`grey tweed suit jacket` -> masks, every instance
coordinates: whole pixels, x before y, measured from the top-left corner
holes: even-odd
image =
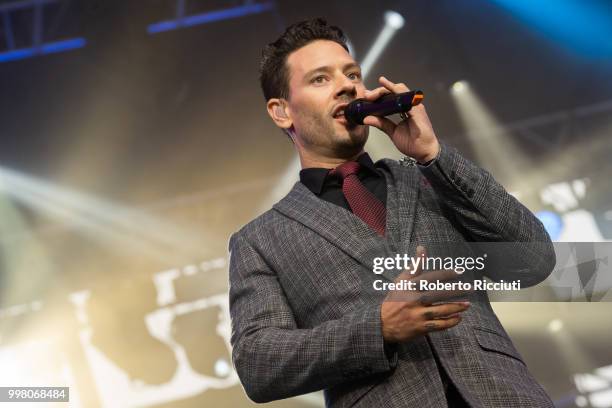
[[[389,248],[396,253],[413,254],[417,244],[476,241],[515,242],[513,254],[499,254],[513,260],[509,266],[486,271],[490,279],[521,279],[523,286],[534,285],[545,279],[554,267],[555,257],[550,239],[539,221],[487,173],[464,158],[452,148],[444,144],[438,157],[430,166],[404,166],[387,158],[378,162],[387,182],[387,221],[385,237],[380,237],[355,215],[343,208],[318,198],[300,182],[272,208],[242,228],[230,237],[230,310],[232,321],[232,359],[247,395],[255,402],[267,402],[323,389],[327,407],[447,407],[443,386],[433,353],[437,354],[442,367],[471,407],[554,407],[549,397],[533,377],[491,308],[485,292],[474,292],[471,306],[458,326],[429,334],[396,346],[386,347],[382,336],[380,310],[384,292],[377,296],[364,289],[376,279],[394,280],[396,273],[372,274],[372,255],[376,248]]]

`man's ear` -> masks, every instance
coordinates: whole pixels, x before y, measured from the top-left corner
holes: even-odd
[[[271,98],[267,103],[267,110],[269,115],[278,127],[287,130],[292,127],[293,123],[290,113],[289,109],[284,99],[276,98]]]

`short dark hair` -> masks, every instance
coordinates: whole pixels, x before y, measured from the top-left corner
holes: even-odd
[[[289,98],[289,70],[286,63],[288,55],[294,51],[316,40],[327,40],[336,42],[344,48],[348,52],[347,40],[342,30],[336,26],[329,26],[325,20],[321,18],[316,18],[299,22],[289,26],[281,36],[275,41],[267,45],[262,52],[262,59],[260,65],[260,83],[266,101],[272,98]]]

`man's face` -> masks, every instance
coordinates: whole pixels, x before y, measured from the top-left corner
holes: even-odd
[[[287,63],[289,74],[289,99],[287,104],[290,110],[297,144],[302,148],[330,157],[349,157],[361,151],[367,140],[368,134],[368,126],[362,125],[350,126],[341,111],[345,105],[355,99],[364,97],[365,88],[362,81],[360,68],[347,51],[335,41],[317,40],[295,51],[288,56]]]

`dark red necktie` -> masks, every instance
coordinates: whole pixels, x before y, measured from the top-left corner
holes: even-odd
[[[342,178],[342,191],[353,213],[359,217],[381,236],[385,236],[386,211],[385,206],[381,201],[362,184],[357,175],[361,164],[354,162],[347,162],[330,171],[330,175],[338,176]]]

